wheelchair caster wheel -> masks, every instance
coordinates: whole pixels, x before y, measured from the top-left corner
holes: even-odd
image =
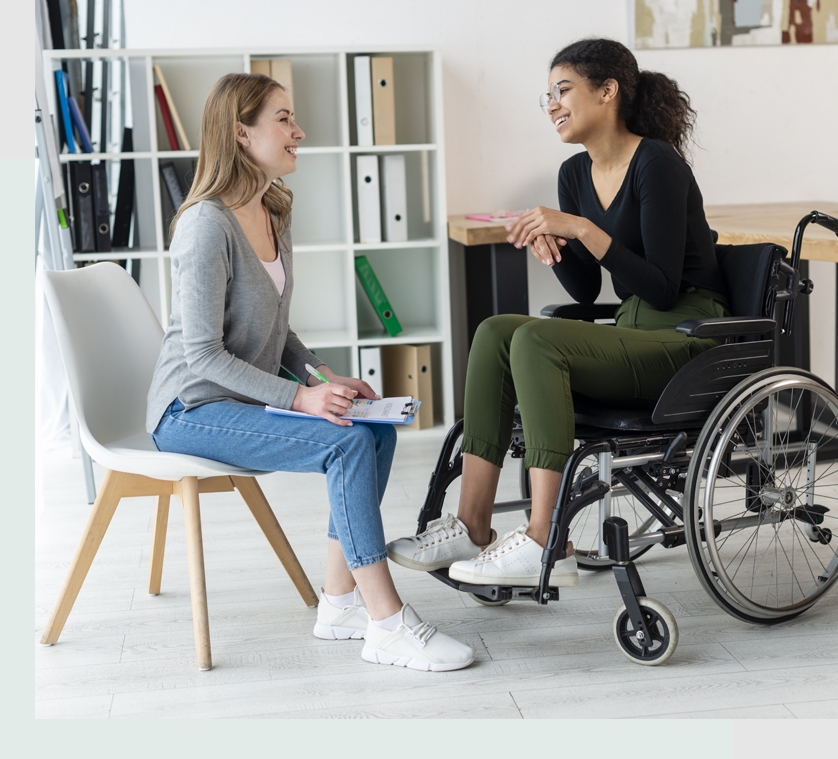
[[[813,542],[817,542],[823,545],[827,545],[831,542],[833,535],[832,531],[828,528],[817,528]]]
[[[477,595],[472,593],[468,593],[467,595],[479,604],[490,607],[501,606],[509,603],[510,599],[492,600]]]
[[[627,657],[638,664],[654,666],[663,663],[673,654],[678,642],[678,627],[674,617],[665,605],[653,599],[639,596],[637,600],[643,614],[645,623],[651,634],[651,641],[638,640],[638,633],[634,630],[625,605],[621,605],[613,619],[613,634],[618,647]]]

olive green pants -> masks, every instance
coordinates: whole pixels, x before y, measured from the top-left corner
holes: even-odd
[[[674,327],[685,319],[726,316],[727,311],[722,297],[705,291],[682,294],[671,311],[659,312],[635,296],[625,300],[618,311],[616,326],[561,319],[548,319],[517,315],[498,315],[485,320],[477,329],[469,355],[466,382],[462,452],[475,455],[500,467],[510,443],[515,402],[520,408],[526,448],[525,466],[561,472],[573,450],[575,429],[572,391],[608,405],[652,406],[676,371],[701,352],[719,343],[713,339],[692,338],[675,331]]]

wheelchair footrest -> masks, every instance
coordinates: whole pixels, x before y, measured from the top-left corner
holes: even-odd
[[[539,587],[525,587],[490,585],[477,585],[465,583],[459,583],[457,587],[461,592],[473,594],[491,601],[505,601],[518,599],[537,600]],[[549,596],[548,600],[555,601],[559,599],[559,588],[551,586],[548,590]]]
[[[428,573],[447,585],[461,592],[472,594],[493,602],[506,601],[517,599],[537,600],[539,596],[539,586],[524,587],[492,585],[477,585],[455,581],[448,576],[448,568],[443,568]],[[542,603],[559,600],[559,587],[550,586],[547,590],[549,595]]]

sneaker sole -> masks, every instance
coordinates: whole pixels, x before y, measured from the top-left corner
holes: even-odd
[[[453,559],[431,563],[419,562],[412,560],[388,550],[388,558],[395,563],[413,570],[428,572],[449,567],[456,561],[463,560],[467,560],[475,557],[469,557],[465,559]]]
[[[404,656],[395,656],[379,650],[370,650],[364,648],[361,655],[364,660],[370,663],[399,666],[420,671],[451,671],[467,667],[474,661],[474,657],[470,658],[467,662],[457,663],[442,663],[419,660]]]
[[[314,628],[314,636],[320,639],[331,640],[365,639],[365,631],[352,628],[341,627],[324,624],[317,622]]]
[[[529,587],[537,587],[540,582],[540,575],[534,576],[512,576],[492,577],[455,570],[449,571],[449,578],[455,581],[477,585],[495,585]],[[579,573],[566,573],[564,574],[550,574],[550,585],[554,587],[573,587],[579,584]]]

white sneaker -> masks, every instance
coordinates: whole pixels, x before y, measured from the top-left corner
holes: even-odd
[[[314,627],[314,635],[319,638],[330,640],[363,639],[369,622],[369,616],[358,588],[356,586],[352,604],[341,609],[332,605],[325,596],[325,591],[321,587],[321,595],[318,607],[317,621]]]
[[[399,627],[394,631],[389,631],[380,627],[370,620],[366,632],[365,644],[362,651],[362,658],[367,662],[400,666],[423,671],[448,671],[464,668],[474,661],[474,653],[472,648],[437,630],[437,628],[421,620],[411,606],[406,604],[402,607]]]
[[[388,557],[394,562],[405,567],[421,571],[431,571],[450,566],[453,562],[474,558],[480,553],[481,547],[471,541],[466,525],[449,513],[444,516],[429,523],[427,529],[418,535],[394,540],[387,544]]]
[[[528,525],[524,525],[507,534],[489,546],[477,557],[468,561],[458,561],[449,567],[449,577],[455,581],[481,585],[537,586],[541,575],[543,548],[525,534]],[[572,555],[556,562],[550,576],[550,586],[569,587],[578,585],[578,574],[576,558]]]

